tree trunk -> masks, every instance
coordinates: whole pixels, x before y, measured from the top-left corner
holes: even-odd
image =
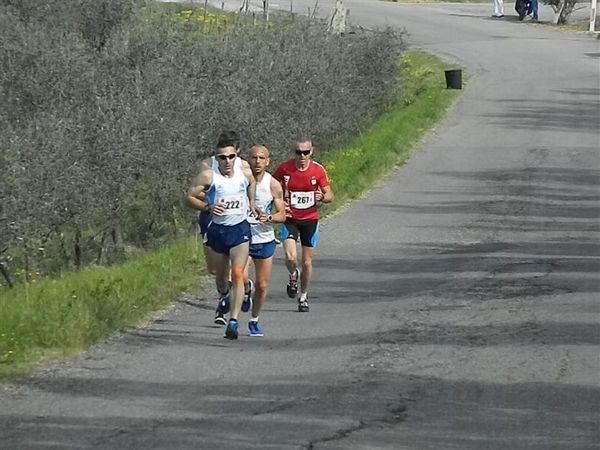
[[[114,252],[118,259],[124,256],[125,252],[124,250],[125,248],[122,229],[121,225],[117,220],[114,224],[111,230],[111,235],[114,248]]]
[[[75,226],[74,243],[73,241],[74,251],[74,265],[78,271],[82,266],[82,258],[81,239],[82,235],[81,234],[81,229],[77,223]]]
[[[58,226],[55,228],[55,232],[57,236],[59,241],[59,245],[61,256],[63,259],[65,266],[68,267],[70,266],[70,258],[66,248],[64,236],[64,234],[60,229]]]
[[[108,255],[109,251],[108,247],[109,245],[109,241],[108,237],[110,233],[108,229],[106,229],[102,232],[102,236],[100,245],[100,249],[98,253],[97,262],[98,265],[106,265],[108,262]]]
[[[4,258],[0,258],[0,272],[1,272],[9,287],[11,288],[14,286],[11,275],[10,276],[10,271],[6,262]]]

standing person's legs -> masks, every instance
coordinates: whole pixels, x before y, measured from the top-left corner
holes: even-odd
[[[530,11],[533,20],[538,20],[538,0],[531,0],[530,5]]]
[[[503,0],[494,0],[494,17],[500,17],[504,16],[503,5]]]

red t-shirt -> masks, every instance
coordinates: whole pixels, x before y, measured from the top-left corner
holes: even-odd
[[[295,220],[317,220],[319,216],[314,195],[314,193],[317,189],[329,186],[330,184],[327,174],[323,166],[311,159],[306,170],[302,171],[297,168],[293,158],[280,164],[272,175],[277,180],[281,183],[283,190],[284,200],[290,206],[291,218]]]

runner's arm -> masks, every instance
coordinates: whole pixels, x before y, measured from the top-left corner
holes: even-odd
[[[208,210],[209,206],[206,198],[206,194],[212,183],[212,168],[208,169],[203,169],[195,178],[185,198],[186,204],[190,207],[197,210],[204,211]]]
[[[280,183],[276,179],[272,178],[271,181],[271,191],[273,199],[273,208],[275,212],[271,211],[271,222],[276,223],[282,223],[286,221],[286,206],[283,199],[283,190]],[[265,221],[268,221],[268,217],[265,217]]]
[[[334,195],[330,185],[329,185],[322,187],[316,191],[315,196],[315,200],[320,201],[324,203],[329,203],[333,201],[334,199]]]
[[[249,204],[249,208],[252,213],[258,218],[260,212],[256,207],[256,181],[252,172],[248,164],[246,167],[242,166],[243,172],[247,179],[249,184],[247,188],[247,193]]]
[[[319,188],[315,193],[315,200],[319,202],[328,203],[332,202],[334,199],[334,195],[330,185],[328,175],[324,168],[321,168],[321,173],[318,179],[318,184]]]

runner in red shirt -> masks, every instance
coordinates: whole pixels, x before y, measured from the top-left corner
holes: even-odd
[[[273,177],[281,183],[288,215],[286,221],[283,225],[281,236],[286,257],[286,264],[289,274],[289,282],[287,286],[287,293],[290,298],[295,298],[298,292],[298,282],[300,278],[300,295],[298,299],[298,312],[308,312],[307,290],[312,276],[312,261],[318,238],[318,222],[319,218],[318,207],[319,202],[329,203],[335,198],[331,189],[327,173],[323,166],[311,159],[314,150],[311,139],[301,137],[294,146],[295,157],[282,163],[273,174]],[[302,249],[301,271],[297,263],[297,242],[299,238]]]

